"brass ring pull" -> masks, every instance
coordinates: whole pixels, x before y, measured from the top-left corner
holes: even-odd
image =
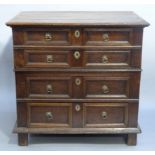
[[[75,30],[74,35],[77,39],[78,38],[80,37],[80,31],[79,30]]]
[[[108,64],[108,57],[105,55],[103,55],[102,58],[102,63],[106,64],[107,62]]]
[[[80,52],[79,51],[75,51],[74,53],[74,57],[75,59],[79,59],[80,57]]]
[[[106,94],[110,92],[110,91],[107,85],[103,85],[102,88],[103,93]]]
[[[80,111],[81,109],[80,105],[78,103],[75,107],[76,112],[77,111]]]
[[[53,116],[52,112],[46,112],[45,114],[46,118],[50,121],[51,120],[53,120]]]
[[[53,55],[47,55],[47,63],[52,63],[53,61]]]
[[[45,40],[47,41],[51,41],[52,39],[52,34],[50,33],[45,33]]]
[[[81,83],[81,80],[78,78],[75,79],[75,83],[78,87]]]
[[[104,120],[107,119],[107,112],[103,111],[101,114],[101,115]]]
[[[106,32],[106,34],[103,34],[102,38],[103,36],[103,41],[106,42],[110,41],[109,40],[109,36]]]
[[[47,93],[50,94],[52,93],[52,85],[48,84],[46,87],[47,89]]]

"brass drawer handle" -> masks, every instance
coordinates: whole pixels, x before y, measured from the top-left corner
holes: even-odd
[[[75,51],[74,53],[74,57],[75,59],[79,59],[80,57],[80,52],[79,51]]]
[[[80,111],[81,109],[80,105],[78,103],[75,107],[76,112],[77,111]]]
[[[107,112],[103,111],[101,114],[101,115],[104,120],[107,119]]]
[[[80,37],[80,31],[79,30],[75,30],[74,35],[77,39],[78,38]]]
[[[52,112],[46,112],[45,114],[47,119],[50,121],[51,120],[53,120],[53,116]]]
[[[81,80],[78,78],[75,79],[75,83],[78,87],[81,83]]]
[[[46,87],[47,89],[47,93],[50,94],[52,93],[52,85],[48,84]]]
[[[110,92],[110,91],[107,85],[103,85],[102,88],[103,93],[106,94]]]
[[[103,55],[102,58],[102,63],[106,64],[107,63],[109,62],[108,57],[105,55]]]
[[[52,39],[52,34],[50,33],[45,33],[45,40],[47,41],[51,41]]]
[[[52,63],[53,61],[53,55],[47,55],[47,63]]]
[[[109,36],[106,32],[106,34],[103,34],[102,38],[103,36],[103,41],[106,42],[110,41],[109,40]]]

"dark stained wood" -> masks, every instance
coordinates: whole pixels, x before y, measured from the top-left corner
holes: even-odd
[[[131,134],[127,134],[127,141],[126,142],[129,146],[133,146],[137,144],[137,134],[135,134],[129,133]]]
[[[105,104],[99,103],[93,103],[95,104],[89,103],[84,103],[84,110],[83,108],[84,114],[84,127],[90,128],[93,127],[102,128],[109,127],[113,128],[118,127],[127,127],[128,125],[128,104],[124,103],[103,103]]]
[[[84,26],[103,26],[103,25],[108,27],[111,26],[121,26],[119,27],[125,26],[129,26],[144,27],[149,25],[150,24],[138,16],[133,12],[126,11],[114,12],[91,12],[85,11],[81,12],[77,11],[67,12],[63,11],[61,12],[23,12],[18,15],[7,23],[8,26],[34,26],[70,26],[68,25],[77,26],[81,25]]]
[[[28,103],[28,127],[43,127],[47,128],[48,127],[59,127],[63,128],[68,127],[72,127],[72,104],[64,103],[58,104],[60,103],[51,103],[53,104],[47,103]],[[50,113],[51,116],[48,116],[47,113]]]
[[[134,133],[136,134],[141,133],[141,129],[139,127],[133,128],[127,128],[129,127],[125,128],[33,128],[21,127],[17,127],[16,124],[13,130],[13,133],[24,133],[41,134],[130,134]]]
[[[142,46],[143,28],[150,25],[146,21],[139,17],[134,12],[22,12],[6,24],[12,27],[13,33],[14,68],[16,79],[17,109],[17,125],[14,130],[18,135],[18,139],[19,145],[28,145],[28,134],[32,133],[39,134],[126,134],[126,143],[129,145],[136,145],[137,134],[141,132],[138,124],[139,91],[140,85]]]
[[[84,96],[87,98],[128,98],[129,94],[129,77],[114,77],[114,74],[113,76],[105,77],[106,76],[96,77],[84,77],[85,82],[84,83]]]
[[[28,144],[28,134],[26,133],[18,133],[18,144],[21,146],[27,146]]]
[[[28,94],[28,97],[35,98],[66,98],[70,98],[72,96],[71,83],[71,78],[67,77],[51,77],[53,76],[45,77],[37,77],[29,76],[31,77],[26,77],[25,85],[26,87],[25,89],[27,90],[26,94]]]
[[[86,28],[88,29],[84,29],[85,43],[83,44],[90,45],[103,46],[107,46],[112,45],[110,46],[115,46],[122,45],[120,46],[129,45],[131,44],[130,39],[132,39],[132,37],[130,37],[132,34],[132,29],[123,29],[119,28],[121,29],[112,28],[108,29],[102,28]],[[104,35],[106,35],[107,38],[104,39]]]
[[[94,73],[80,73],[70,72],[72,73],[62,72],[57,73],[51,72],[17,72],[16,75],[16,83],[18,91],[17,92],[17,98],[27,97],[34,98],[45,98],[43,99],[50,98],[72,98],[70,97],[77,98],[84,98],[82,99],[89,98],[94,99],[105,98],[121,98],[119,99],[123,98],[130,99],[128,98],[137,99],[139,98],[139,83],[137,83],[137,81],[136,77],[140,76],[139,72],[134,72],[136,73],[130,72],[120,72],[116,71],[118,72],[110,72],[96,73],[95,71],[95,75],[94,77]],[[110,92],[104,93],[104,92],[102,88],[105,84],[108,88]],[[53,86],[52,89],[51,93],[48,93],[47,89],[47,85],[49,85]],[[80,80],[80,84],[76,86],[76,79]]]

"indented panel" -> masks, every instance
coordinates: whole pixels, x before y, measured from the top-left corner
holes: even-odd
[[[84,127],[127,127],[128,123],[128,104],[126,103],[84,103],[84,108],[83,106],[84,112]]]
[[[132,34],[132,29],[125,29],[127,28],[122,29],[116,28],[118,29],[114,28],[106,28],[108,29],[100,28],[86,28],[85,30],[84,28],[85,43],[83,44],[89,45],[104,46],[108,45],[107,46],[111,45],[115,46],[120,45],[127,45],[131,44],[130,41],[131,39],[130,38]]]
[[[129,78],[127,77],[84,77],[84,96],[87,98],[127,98],[129,95]]]
[[[25,67],[38,67],[36,68],[41,67],[69,67],[69,61],[68,54],[69,56],[69,51],[56,51],[50,50],[52,51],[48,51],[42,50],[44,51],[38,50],[25,50],[24,56],[25,60]]]
[[[72,105],[68,103],[33,103],[28,103],[28,126],[31,127],[66,127],[71,127],[72,125]]]
[[[33,98],[37,97],[38,98],[70,98],[71,96],[71,80],[70,78],[56,77],[27,77],[27,78],[28,96]]]
[[[88,67],[108,67],[112,68],[125,67],[129,67],[130,65],[130,51],[124,50],[120,51],[122,50],[117,51],[115,50],[111,51],[105,50],[107,51],[101,50],[103,51],[85,51],[86,58],[85,63],[86,61],[85,65]]]
[[[31,31],[31,30],[24,32],[25,34],[25,43],[28,44],[44,44],[48,45],[46,44],[55,45],[68,45],[70,44],[69,39],[69,31],[71,30],[67,29],[59,29],[39,30],[36,29],[36,30]]]

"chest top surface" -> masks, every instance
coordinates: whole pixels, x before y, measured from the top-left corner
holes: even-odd
[[[149,23],[145,21],[145,20],[141,18],[133,12],[126,11],[114,12],[89,12],[85,11],[81,12],[77,11],[72,12],[68,12],[64,11],[66,12],[22,12],[20,13],[14,18],[8,22],[7,23],[8,26],[13,26],[11,27],[18,26],[36,26],[34,25],[41,26],[90,26],[94,25],[99,26],[123,26],[140,27],[144,27],[149,26]]]

